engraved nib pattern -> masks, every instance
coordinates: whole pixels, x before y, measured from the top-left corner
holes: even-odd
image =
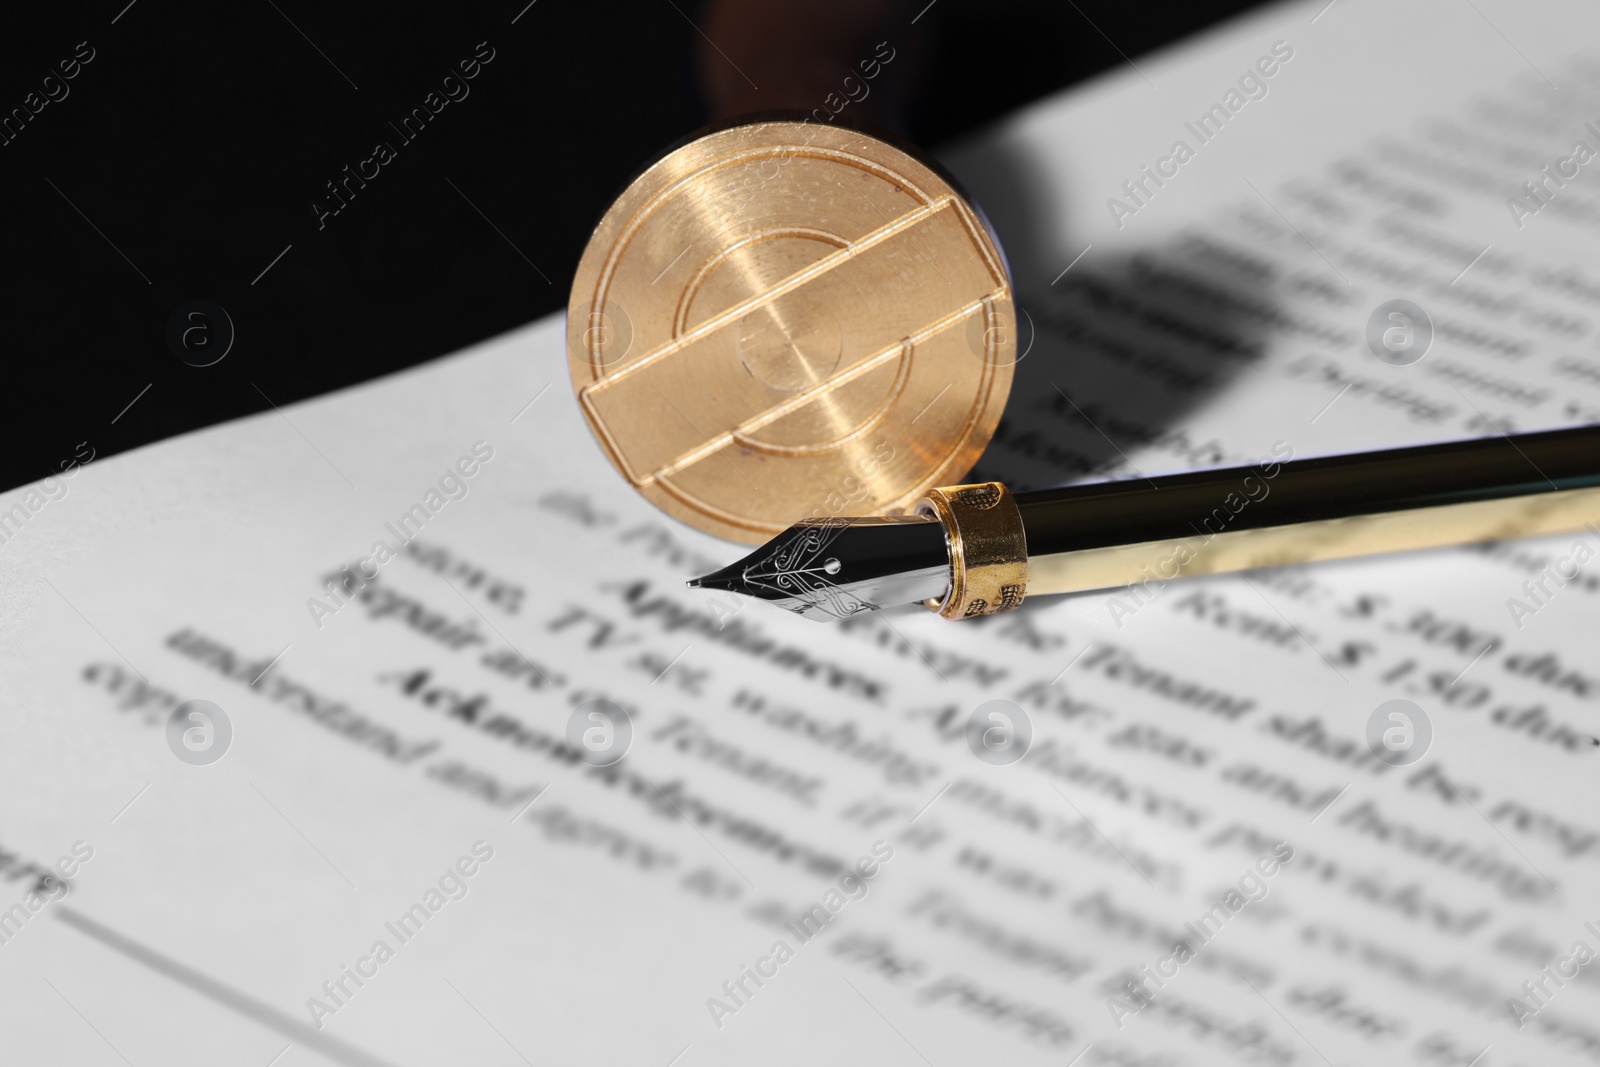
[[[721,590],[741,594],[813,620],[848,619],[868,611],[943,598],[950,582],[950,565],[943,525],[929,516],[829,517],[796,524],[739,561],[688,583],[691,588]]]
[[[841,619],[876,608],[829,579],[842,569],[838,559],[825,556],[826,550],[850,523],[842,519],[830,519],[796,527],[771,545],[771,553],[743,566],[742,576],[747,587],[769,590],[796,602],[789,610],[801,614],[816,611]]]

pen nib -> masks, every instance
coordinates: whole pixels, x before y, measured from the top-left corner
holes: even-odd
[[[797,524],[735,564],[687,582],[690,588],[718,590],[749,596],[811,619],[844,619],[878,608],[942,595],[948,584],[948,559],[942,525],[927,517],[832,519]]]

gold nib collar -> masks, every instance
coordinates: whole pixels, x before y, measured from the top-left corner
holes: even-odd
[[[944,526],[950,561],[950,588],[943,601],[927,600],[926,605],[948,619],[976,617],[1011,610],[1021,604],[1027,588],[1028,562],[1025,532],[1020,512],[1010,491],[1000,482],[989,482],[932,489],[920,503],[917,510],[935,515]]]

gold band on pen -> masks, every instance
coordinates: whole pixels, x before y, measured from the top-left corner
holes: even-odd
[[[950,562],[950,587],[944,599],[924,602],[946,619],[968,618],[1011,610],[1021,604],[1029,581],[1026,537],[1020,512],[1011,492],[1001,483],[989,482],[932,489],[918,505],[918,511],[935,515],[944,527]]]

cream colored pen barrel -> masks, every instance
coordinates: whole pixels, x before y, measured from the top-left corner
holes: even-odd
[[[1600,488],[1562,492],[1238,530],[1203,533],[1187,537],[1028,556],[1028,596],[1088,591],[1144,582],[1435,547],[1542,535],[1580,529],[1600,518]]]

